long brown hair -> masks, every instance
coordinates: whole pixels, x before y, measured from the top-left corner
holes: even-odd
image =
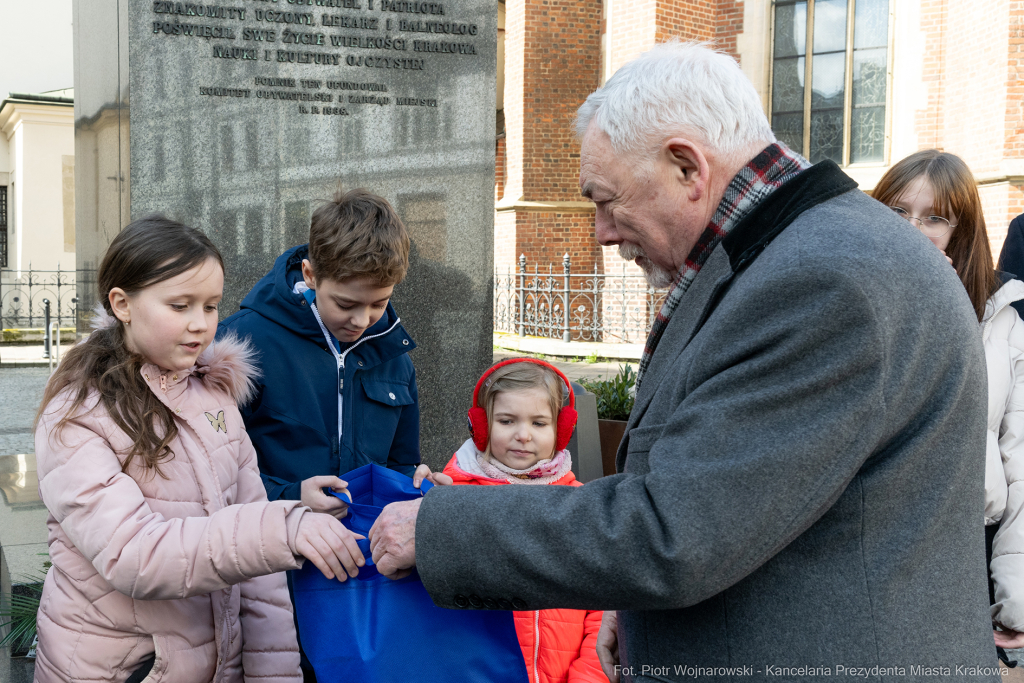
[[[916,152],[897,163],[881,178],[872,194],[874,198],[889,206],[893,205],[912,183],[921,176],[926,176],[933,188],[934,202],[933,211],[948,218],[955,225],[946,252],[969,296],[979,321],[983,318],[987,301],[999,286],[987,233],[980,197],[974,177],[967,165],[956,155],[933,149]]]
[[[133,458],[141,457],[145,467],[161,475],[159,464],[173,456],[170,444],[177,434],[177,429],[171,412],[150,389],[141,374],[141,368],[147,361],[141,355],[131,352],[127,346],[123,324],[117,323],[101,327],[71,349],[48,381],[36,421],[62,392],[69,389],[70,406],[54,407],[64,413],[53,431],[58,434],[68,422],[73,422],[92,391],[98,392],[100,401],[118,427],[130,437],[133,444],[122,465],[122,471],[127,472]],[[130,295],[150,286],[179,275],[213,258],[223,267],[223,259],[215,246],[202,232],[158,215],[150,215],[133,222],[115,237],[102,260],[98,274],[99,300],[106,315],[113,316],[108,293],[117,286]]]

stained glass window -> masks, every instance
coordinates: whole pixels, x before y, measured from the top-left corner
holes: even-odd
[[[884,162],[888,71],[888,43],[891,0],[776,0],[774,4],[771,109],[772,127],[779,139],[814,162],[830,159],[842,165],[870,162]]]

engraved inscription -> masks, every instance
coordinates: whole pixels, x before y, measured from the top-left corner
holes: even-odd
[[[341,15],[335,15],[323,14],[321,18],[322,25],[331,27],[360,29],[371,30],[378,30],[378,19],[376,18]]]
[[[244,20],[246,15],[246,8],[228,7],[187,3],[156,0],[153,4],[153,12],[160,14],[172,14],[184,16],[190,16],[223,19],[233,19]]]
[[[395,93],[387,83],[360,81],[355,69],[426,71],[429,65],[444,64],[448,56],[479,57],[478,45],[470,40],[481,32],[478,24],[450,17],[451,2],[408,0],[214,0],[216,4],[152,0],[152,34],[171,37],[193,37],[214,41],[206,54],[215,59],[280,65],[307,65],[313,67],[343,67],[317,73],[330,74],[333,78],[318,78],[311,69],[281,69],[290,76],[246,74],[244,83],[228,82],[197,87],[200,97],[233,98],[267,103],[290,102],[303,115],[350,116],[369,107],[415,107],[437,109],[442,101],[435,92]],[[394,56],[396,52],[415,55],[410,57]],[[344,31],[372,32],[376,34],[348,33]]]
[[[163,33],[167,35],[184,36],[190,36],[211,39],[221,39],[234,40],[236,36],[234,31],[231,27],[186,24],[166,22],[153,22],[153,33]]]

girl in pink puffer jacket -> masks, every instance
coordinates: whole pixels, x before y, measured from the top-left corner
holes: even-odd
[[[156,681],[175,683],[255,681],[273,683],[302,681],[292,611],[283,570],[298,568],[307,557],[330,578],[354,576],[363,562],[355,536],[330,515],[313,513],[296,501],[268,501],[236,403],[245,401],[253,389],[249,347],[231,339],[213,345],[224,278],[222,257],[203,233],[154,215],[132,223],[114,239],[99,269],[100,323],[89,338],[73,347],[47,385],[35,433],[40,495],[49,510],[49,550],[53,565],[46,578],[38,618],[36,681]]]

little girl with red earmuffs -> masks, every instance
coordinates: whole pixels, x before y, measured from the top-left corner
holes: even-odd
[[[502,361],[489,369],[478,382],[469,414],[472,435],[453,456],[444,469],[455,485],[557,485],[580,486],[571,470],[571,456],[566,448],[576,422],[575,399],[567,378],[550,364],[529,357]],[[606,681],[596,653],[596,642],[603,612],[565,609],[514,612],[516,630],[531,683]],[[569,404],[563,407],[565,394]]]

